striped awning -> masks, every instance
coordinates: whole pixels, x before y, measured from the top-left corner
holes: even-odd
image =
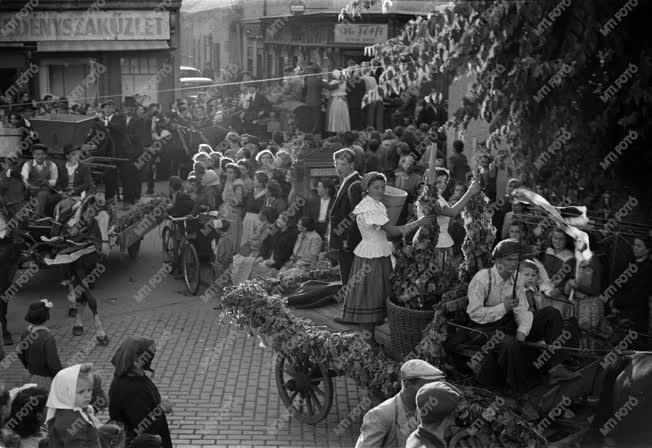
[[[100,51],[126,51],[149,50],[165,50],[170,48],[167,40],[140,40],[136,41],[124,40],[108,40],[106,41],[63,41],[37,42],[37,51],[42,52],[77,52]]]

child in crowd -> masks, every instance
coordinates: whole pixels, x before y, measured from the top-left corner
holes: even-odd
[[[215,278],[220,278],[230,267],[233,261],[233,243],[232,236],[230,232],[230,222],[226,220],[214,220],[214,227],[219,235],[218,243],[212,242],[213,248],[215,255],[214,270],[215,268]]]
[[[101,448],[98,429],[102,425],[95,416],[91,403],[93,383],[91,373],[91,364],[80,364],[61,370],[53,380],[47,403],[47,411],[46,422],[48,429],[48,437],[50,441],[50,448],[66,448],[70,447]]]
[[[177,176],[172,176],[169,180],[169,191],[172,203],[172,204],[168,210],[168,214],[173,217],[182,217],[190,214],[194,206],[194,202],[188,194],[183,191],[183,181]]]
[[[25,367],[32,376],[28,382],[35,383],[40,387],[49,389],[52,380],[62,368],[56,345],[55,337],[44,324],[50,319],[50,309],[53,305],[50,301],[45,299],[30,304],[25,319],[29,324],[27,330],[22,334],[20,347],[26,347],[17,353],[19,358]]]

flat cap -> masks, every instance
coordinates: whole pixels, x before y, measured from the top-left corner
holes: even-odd
[[[106,106],[111,106],[115,107],[115,102],[112,100],[109,100],[102,102],[100,105],[101,108],[104,108]]]
[[[416,379],[437,380],[443,380],[445,377],[444,373],[439,369],[433,366],[427,362],[419,359],[413,359],[405,362],[401,367],[400,372],[402,380]]]
[[[32,152],[36,150],[42,150],[46,152],[48,152],[48,148],[46,145],[38,143],[31,145],[30,150]]]
[[[436,381],[425,385],[418,390],[416,397],[416,403],[422,423],[436,423],[441,421],[453,413],[459,403],[463,398],[462,393],[454,386],[449,383],[442,381]]]
[[[513,239],[506,239],[499,242],[494,249],[492,253],[493,258],[496,259],[503,258],[515,254],[521,254],[522,249],[520,244],[517,240]]]

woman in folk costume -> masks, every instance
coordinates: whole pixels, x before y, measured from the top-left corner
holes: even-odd
[[[254,176],[253,182],[253,194],[245,198],[245,214],[243,222],[243,227],[241,239],[241,245],[249,241],[260,223],[258,216],[266,200],[268,177],[266,173],[262,171],[257,171]]]
[[[341,320],[337,318],[338,322],[360,324],[362,329],[366,331],[370,345],[377,347],[374,337],[375,327],[383,323],[386,313],[385,301],[391,292],[390,278],[392,270],[391,255],[393,247],[386,236],[402,236],[416,228],[431,224],[432,218],[428,216],[403,226],[394,226],[390,224],[385,205],[382,203],[386,182],[385,176],[377,172],[372,172],[365,175],[361,181],[364,197],[353,210],[362,239],[354,251],[354,259],[349,283],[345,289],[346,293]]]
[[[47,411],[46,422],[48,430],[49,448],[101,448],[98,429],[102,425],[95,416],[91,403],[93,382],[90,372],[91,364],[79,364],[62,370],[54,377],[47,402]]]
[[[333,78],[329,83],[327,88],[330,90],[330,98],[328,106],[328,112],[327,131],[335,133],[351,130],[349,112],[346,97],[347,84],[341,78],[341,70],[335,70],[331,73]]]
[[[115,369],[114,376],[109,391],[109,413],[111,420],[124,424],[126,433],[127,447],[137,435],[144,433],[161,436],[164,448],[172,448],[171,438],[166,415],[173,411],[168,400],[163,400],[156,386],[144,372],[151,371],[151,363],[156,354],[156,342],[150,338],[129,336],[122,343],[116,351],[111,360]]]
[[[457,216],[464,208],[470,199],[481,191],[480,183],[472,182],[468,189],[461,198],[451,207],[441,194],[445,190],[450,178],[449,170],[442,168],[435,168],[434,175],[435,184],[438,194],[438,201],[441,211],[436,217],[439,228],[439,233],[435,256],[437,260],[437,265],[443,270],[448,268],[452,274],[455,270],[450,263],[454,242],[448,231],[451,218]],[[417,217],[422,217],[424,214],[418,201],[417,204]],[[412,241],[417,241],[420,235],[420,231],[418,229]]]
[[[225,164],[225,175],[226,177],[222,193],[222,203],[220,207],[220,216],[229,221],[234,244],[234,254],[239,249],[242,232],[242,212],[244,204],[244,183],[241,178],[241,173],[239,167],[233,162]]]

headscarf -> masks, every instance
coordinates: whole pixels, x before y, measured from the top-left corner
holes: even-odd
[[[381,178],[385,180],[386,183],[386,179],[385,176],[381,173],[374,171],[373,171],[364,175],[361,179],[361,184],[363,192],[363,193],[367,193],[369,184],[374,178]]]
[[[47,402],[47,411],[46,422],[55,417],[56,410],[61,409],[68,410],[72,410],[79,413],[84,420],[94,426],[92,406],[90,406],[85,410],[80,407],[75,407],[75,402],[77,391],[77,384],[82,364],[78,364],[61,370],[57,373],[52,382]]]
[[[145,370],[152,371],[150,367],[154,354],[152,350],[155,345],[155,340],[138,336],[128,336],[120,345],[113,356],[111,362],[115,369],[114,375],[118,377],[123,376],[127,373],[134,367],[139,367]]]
[[[216,172],[214,170],[208,169],[205,172],[204,176],[202,178],[202,184],[205,186],[216,186],[220,185],[220,179]]]
[[[225,140],[229,143],[235,144],[239,143],[240,139],[240,137],[237,133],[233,132],[230,132],[226,135]]]

